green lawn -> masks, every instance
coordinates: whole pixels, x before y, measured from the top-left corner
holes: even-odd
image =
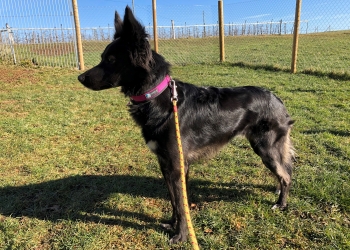
[[[300,35],[299,42],[297,68],[300,72],[305,71],[335,73],[339,74],[347,72],[349,80],[350,68],[350,54],[349,43],[350,31],[340,31],[338,32],[319,33],[304,35]],[[225,37],[225,58],[226,62],[236,63],[241,62],[251,65],[258,66],[265,66],[267,65],[290,70],[291,66],[293,35],[271,35],[269,36],[247,36]],[[205,63],[219,62],[219,43],[218,38],[213,37],[202,39],[193,39],[159,40],[159,50],[172,64]]]
[[[160,229],[159,223],[171,215],[171,208],[165,185],[155,158],[146,147],[139,131],[128,114],[126,105],[128,101],[117,89],[95,92],[85,89],[76,79],[79,71],[54,68],[0,67],[0,249],[191,249],[188,243],[170,247],[167,242],[172,233]],[[273,178],[243,139],[235,139],[214,158],[193,165],[190,174],[190,199],[193,204],[191,214],[200,247],[206,249],[350,249],[350,243],[350,81],[300,73],[293,75],[281,70],[265,67],[252,68],[243,64],[236,66],[230,63],[179,66],[173,67],[172,76],[200,85],[230,86],[256,85],[268,88],[283,99],[291,115],[296,121],[292,135],[297,154],[288,210],[283,212],[270,210],[276,198]]]

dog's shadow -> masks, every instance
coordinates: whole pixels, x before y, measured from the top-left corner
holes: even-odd
[[[0,214],[5,216],[18,217],[24,216],[36,218],[44,220],[56,221],[64,219],[86,221],[115,225],[116,224],[139,229],[146,226],[131,222],[127,218],[137,218],[142,221],[146,222],[149,227],[157,227],[155,219],[143,213],[123,211],[107,208],[103,204],[112,196],[116,194],[128,194],[133,197],[140,197],[159,198],[169,200],[167,193],[166,186],[163,179],[143,176],[119,175],[110,175],[106,176],[98,175],[78,175],[36,184],[20,186],[8,186],[0,188]],[[244,187],[235,183],[217,186],[209,181],[197,180],[195,179],[190,181],[190,199],[198,203],[219,200],[229,200],[233,202],[245,199],[252,193],[255,186]],[[112,219],[106,218],[106,214],[113,215]],[[270,187],[260,187],[268,189]]]

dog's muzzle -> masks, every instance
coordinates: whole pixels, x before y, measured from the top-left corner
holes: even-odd
[[[82,74],[78,76],[78,80],[82,83],[84,83],[85,79],[85,74]]]

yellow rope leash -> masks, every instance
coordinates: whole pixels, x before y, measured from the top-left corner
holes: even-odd
[[[179,124],[177,108],[177,94],[176,90],[175,81],[171,80],[172,85],[173,95],[172,99],[175,123],[176,134],[178,146],[179,154],[180,165],[181,177],[181,183],[183,195],[183,202],[186,219],[189,232],[190,239],[193,249],[198,250],[199,250],[199,248],[197,240],[190,216],[190,211],[188,203],[187,193],[186,182],[185,167],[183,154],[182,147],[180,131]]]

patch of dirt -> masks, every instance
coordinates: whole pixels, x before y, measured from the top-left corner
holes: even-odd
[[[74,45],[69,43],[52,43],[54,44],[39,45],[32,48],[32,52],[38,55],[51,56],[61,56],[69,54],[74,52]]]
[[[33,82],[38,81],[38,76],[37,78],[35,73],[36,73],[34,69],[19,67],[12,67],[0,66],[0,82],[7,84],[15,83],[17,84],[21,82],[29,82],[27,81]]]

